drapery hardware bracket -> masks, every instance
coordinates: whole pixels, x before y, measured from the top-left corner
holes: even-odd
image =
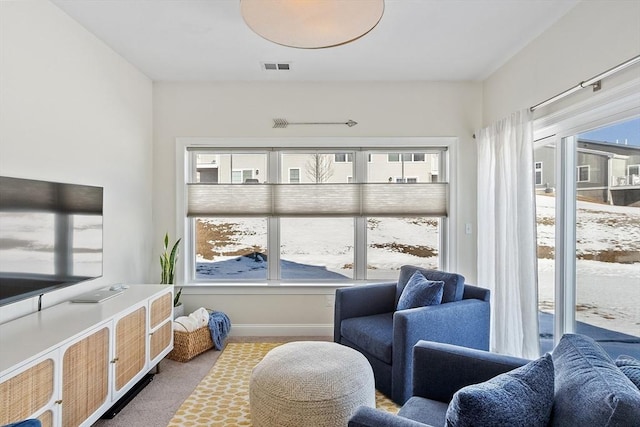
[[[279,119],[273,119],[274,125],[273,123],[273,128],[286,128],[290,125],[347,125],[348,127],[352,127],[358,124],[358,123],[350,119],[346,122],[289,122],[285,119],[277,118]]]
[[[564,91],[550,98],[529,108],[531,112],[555,102],[588,86],[592,86],[594,92],[601,89],[601,80],[622,70],[628,67],[636,64],[640,62],[640,55],[638,55],[589,79],[581,82],[575,86]]]

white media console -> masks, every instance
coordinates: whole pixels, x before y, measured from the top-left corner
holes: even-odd
[[[63,303],[0,325],[0,425],[30,418],[39,418],[45,427],[90,426],[144,377],[173,347],[172,319],[173,297],[173,285],[132,285],[119,295],[99,303]]]

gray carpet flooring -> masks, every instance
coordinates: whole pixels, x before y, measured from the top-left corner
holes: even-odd
[[[221,351],[209,350],[185,363],[164,359],[159,365],[159,371],[148,385],[125,407],[113,419],[101,419],[94,423],[93,427],[166,427],[175,413],[213,366],[221,353]],[[332,337],[231,337],[227,342],[284,342],[302,340],[322,340],[331,341]]]

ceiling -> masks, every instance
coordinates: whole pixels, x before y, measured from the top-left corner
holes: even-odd
[[[378,25],[364,37],[345,45],[323,49],[298,49],[281,46],[263,39],[248,28],[240,14],[239,0],[51,0],[59,7],[154,81],[417,81],[476,81],[483,80],[575,6],[579,0],[386,0],[384,14]],[[262,63],[291,63],[288,71],[264,70]]]

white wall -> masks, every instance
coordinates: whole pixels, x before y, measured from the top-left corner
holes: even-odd
[[[364,136],[386,137],[401,136],[451,136],[459,138],[457,167],[458,197],[457,202],[459,234],[454,237],[457,249],[457,269],[473,284],[476,276],[476,250],[475,227],[476,207],[475,188],[475,144],[471,136],[481,123],[481,85],[477,83],[259,83],[154,83],[154,234],[159,242],[165,230],[174,235],[183,231],[176,229],[175,187],[176,183],[175,165],[176,137],[191,137]],[[264,291],[243,289],[218,291],[208,288],[205,295],[189,295],[193,290],[185,289],[183,297],[187,311],[203,306],[224,311],[231,317],[236,333],[285,333],[289,331],[312,334],[332,323],[334,309],[327,305],[326,294],[333,294],[333,288],[277,290],[277,295],[262,296]],[[358,122],[358,126],[292,126],[286,129],[272,129],[273,118],[284,118],[290,121],[344,121],[352,119]],[[470,235],[463,234],[466,222],[473,224],[474,232]]]
[[[151,259],[152,89],[151,81],[47,0],[0,2],[0,175],[102,186],[104,190],[104,262],[102,278],[45,295],[42,302],[45,307],[61,302],[78,293],[119,282],[147,282]],[[37,308],[37,299],[32,299],[0,307],[0,323],[33,311]]]
[[[640,1],[600,0],[582,1],[574,8],[493,74],[484,82],[483,119],[484,126],[509,115],[517,110],[533,106],[594,76],[640,54]],[[535,113],[539,116],[588,97],[601,95],[617,83],[635,77],[640,77],[640,67],[636,65],[615,78],[605,80],[601,92],[594,92],[587,88],[557,104]]]

